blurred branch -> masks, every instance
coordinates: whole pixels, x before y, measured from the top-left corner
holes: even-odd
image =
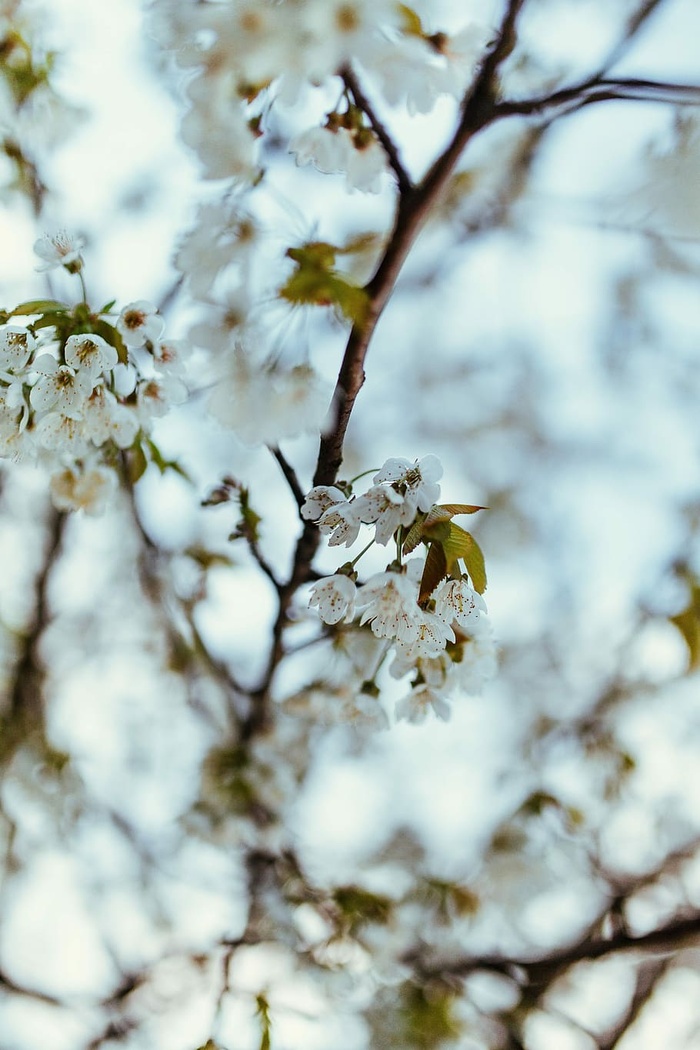
[[[598,1050],[616,1050],[627,1033],[635,1024],[645,1006],[651,999],[659,983],[668,971],[670,959],[663,959],[654,958],[641,961],[637,969],[634,992],[627,1008],[615,1026],[607,1032],[603,1038],[598,1040]]]
[[[357,76],[348,63],[341,71],[341,76],[352,97],[355,104],[366,116],[374,132],[381,144],[387,156],[390,165],[396,177],[400,194],[407,193],[414,187],[412,181],[401,161],[397,147],[366,95]]]
[[[132,484],[125,478],[124,485],[128,505],[140,544],[138,567],[141,589],[159,615],[173,661],[184,675],[191,682],[194,676],[194,662],[198,660],[207,670],[222,689],[229,702],[231,709],[235,711],[235,700],[245,693],[228,667],[211,654],[195,624],[193,610],[185,601],[175,598],[187,624],[191,636],[189,640],[176,626],[168,610],[169,597],[163,582],[164,577],[163,564],[170,560],[170,555],[159,547],[147,533],[140,516]]]
[[[548,988],[571,967],[580,962],[591,962],[611,955],[629,952],[638,953],[643,956],[666,957],[688,948],[700,948],[700,911],[691,916],[670,922],[644,935],[634,936],[625,931],[617,931],[612,937],[586,936],[572,945],[554,951],[539,958],[513,958],[497,955],[467,957],[443,963],[422,964],[414,955],[407,956],[404,961],[414,963],[423,979],[435,976],[443,977],[447,975],[464,976],[479,970],[490,971],[510,976],[519,971],[523,974],[525,986],[539,994]]]
[[[4,971],[0,969],[0,989],[8,993],[36,1000],[52,1006],[61,1006],[65,1005],[60,1000],[49,994],[35,989],[31,989],[18,984]]]
[[[52,571],[59,557],[66,523],[66,514],[50,508],[47,518],[46,542],[42,563],[34,583],[34,610],[31,621],[21,636],[19,652],[12,675],[12,685],[9,692],[7,708],[0,718],[3,734],[3,752],[11,751],[32,729],[39,728],[43,731],[44,717],[42,691],[45,671],[38,652],[38,644],[49,622],[48,587]]]
[[[587,105],[602,101],[643,101],[677,105],[700,105],[700,85],[656,81],[634,78],[619,79],[600,77],[595,77],[568,88],[564,88],[545,96],[522,100],[507,100],[497,103],[492,120],[515,115],[526,116],[548,115],[553,110],[559,110],[558,116],[578,110]]]
[[[666,0],[643,0],[639,8],[629,17],[621,38],[609,53],[599,72],[601,74],[620,60],[626,53],[640,31],[649,19]]]

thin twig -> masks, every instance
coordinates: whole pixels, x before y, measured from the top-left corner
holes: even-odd
[[[385,126],[378,116],[372,104],[366,95],[358,78],[350,64],[346,64],[341,71],[341,76],[352,97],[355,104],[366,116],[373,130],[384,150],[390,165],[396,177],[400,194],[408,193],[413,187],[413,183],[400,158],[399,152],[397,147]]]
[[[564,112],[572,112],[586,105],[602,101],[644,101],[678,105],[700,105],[700,85],[657,81],[635,78],[604,78],[596,77],[567,88],[563,88],[548,95],[522,100],[503,100],[496,105],[494,119],[515,115],[526,116],[547,115],[552,110],[558,109]]]
[[[268,446],[271,453],[276,460],[288,484],[292,494],[300,509],[305,501],[305,494],[300,484],[295,471],[278,446]]]

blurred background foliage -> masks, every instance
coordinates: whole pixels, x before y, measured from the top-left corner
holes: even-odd
[[[442,498],[489,506],[474,528],[489,563],[488,605],[499,643],[499,673],[481,694],[455,700],[451,722],[376,728],[347,702],[342,638],[320,648],[302,589],[276,686],[273,724],[262,733],[241,732],[266,658],[276,598],[260,558],[285,575],[298,529],[294,501],[270,451],[248,448],[206,416],[207,363],[193,350],[190,401],[161,421],[157,448],[180,472],[155,462],[102,518],[53,511],[39,470],[2,461],[0,500],[0,1050],[157,1050],[340,1050],[692,1048],[700,1038],[700,783],[699,386],[700,95],[648,91],[646,97],[504,119],[474,138],[408,260],[373,341],[345,450],[344,476],[379,466],[387,456],[438,454],[446,466]],[[88,238],[86,278],[94,300],[150,298],[161,303],[173,333],[217,322],[188,300],[171,261],[197,201],[212,197],[176,136],[179,83],[128,0],[96,13],[84,0],[69,0],[43,23],[36,5],[6,2],[0,9],[3,306],[47,292],[30,256],[35,235],[59,220]],[[609,76],[697,86],[700,14],[693,0],[606,3],[601,0],[527,0],[501,84],[505,98],[550,93],[606,67]],[[296,167],[286,148],[294,115],[273,111],[266,226],[288,248],[311,239],[354,248],[332,262],[353,281],[365,281],[387,236],[393,194],[348,195],[341,179]],[[284,349],[304,341],[329,379],[336,375],[348,326],[326,309],[279,304]],[[447,139],[457,108],[446,103],[427,119],[385,114],[413,175],[422,173]],[[304,487],[310,486],[317,445],[309,436],[282,444]],[[461,24],[461,4],[436,5],[434,26]],[[228,476],[240,498],[211,498]],[[63,273],[49,291],[72,295]]]

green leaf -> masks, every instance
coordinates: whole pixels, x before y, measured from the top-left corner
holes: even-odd
[[[361,324],[365,320],[370,300],[365,290],[347,279],[333,269],[338,249],[325,242],[311,242],[296,248],[289,248],[286,255],[296,263],[296,269],[278,292],[279,297],[295,305],[335,306],[351,322]]]
[[[9,316],[21,315],[44,314],[50,311],[55,312],[65,312],[69,309],[67,305],[57,300],[45,299],[37,299],[28,301],[20,304],[12,310]]]
[[[451,517],[456,515],[467,514],[472,514],[489,508],[475,505],[455,504],[445,504],[443,505],[437,505],[437,509],[447,512]]]
[[[403,554],[409,554],[416,548],[423,538],[423,528],[425,519],[421,517],[414,522],[406,536],[403,542],[402,548]]]
[[[695,671],[700,665],[700,608],[695,595],[688,607],[678,614],[669,618],[669,622],[679,630],[686,644],[688,651],[688,671]],[[700,598],[700,593],[696,596]]]
[[[447,540],[443,542],[443,548],[447,564],[447,572],[451,573],[457,561],[461,559],[465,565],[475,590],[481,595],[485,590],[487,585],[487,580],[483,553],[472,535],[453,523],[449,523],[450,534]]]
[[[438,542],[433,542],[429,546],[424,569],[420,584],[418,603],[422,605],[427,601],[434,590],[447,573],[446,559],[442,544]]]
[[[417,36],[423,38],[425,34],[421,20],[418,14],[409,6],[402,3],[398,3],[398,10],[401,17],[403,32],[408,35]]]
[[[133,485],[142,477],[146,470],[148,465],[148,461],[142,446],[137,440],[132,447],[126,451],[127,474],[129,481]]]
[[[185,480],[191,483],[191,478],[185,470],[177,461],[164,458],[158,446],[150,439],[150,438],[146,438],[146,443],[148,450],[150,459],[163,475],[168,469],[179,475]]]
[[[40,328],[64,326],[67,320],[65,312],[46,312],[33,322],[29,326],[32,331]]]
[[[92,323],[92,329],[94,333],[100,335],[107,342],[114,347],[117,352],[118,359],[121,364],[128,364],[128,350],[123,340],[121,335],[114,326],[102,319],[98,319]]]

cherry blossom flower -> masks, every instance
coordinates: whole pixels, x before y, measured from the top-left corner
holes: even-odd
[[[84,403],[91,391],[93,383],[89,373],[81,370],[77,371],[68,365],[59,365],[55,358],[45,354],[36,359],[32,368],[41,375],[30,392],[30,405],[37,411],[46,411],[52,408],[63,415],[75,419],[82,418]]]
[[[443,468],[437,456],[430,454],[413,463],[403,458],[389,458],[373,479],[375,484],[390,484],[397,491],[403,494],[406,500],[413,503],[415,509],[425,512],[429,511],[440,495],[440,486],[436,483],[443,473]]]
[[[336,574],[319,580],[313,587],[309,601],[309,607],[317,606],[320,617],[326,623],[332,625],[339,623],[342,619],[351,620],[353,616],[356,597],[356,585],[346,574]]]
[[[50,451],[69,454],[77,458],[86,454],[89,446],[85,435],[82,421],[58,412],[50,412],[38,421],[34,432],[38,445],[45,450]]]
[[[136,389],[138,417],[143,427],[148,427],[153,418],[165,416],[171,405],[181,404],[186,400],[187,390],[184,384],[174,376],[164,374],[160,376],[141,380],[137,385]]]
[[[363,504],[359,498],[348,502],[334,504],[325,511],[318,522],[321,533],[330,537],[328,541],[330,546],[335,546],[344,544],[349,547],[354,543],[359,533],[363,518]]]
[[[0,328],[0,370],[17,374],[26,366],[36,345],[36,341],[33,335],[25,328],[19,326],[7,325]]]
[[[437,586],[432,595],[435,605],[435,613],[448,623],[454,621],[460,626],[473,633],[477,630],[477,625],[481,626],[482,619],[487,613],[487,608],[483,597],[473,590],[465,578],[458,579],[445,579]]]
[[[82,467],[72,466],[52,475],[50,482],[50,488],[52,500],[57,509],[65,511],[83,510],[87,515],[98,515],[104,511],[116,488],[116,478],[114,472],[102,466]]]
[[[417,587],[405,575],[391,572],[384,572],[373,575],[359,591],[357,605],[364,608],[360,620],[361,624],[369,623],[376,637],[394,638],[406,643],[414,641],[418,636],[421,611],[417,603]]]
[[[159,339],[163,332],[165,323],[161,315],[157,314],[157,307],[148,301],[144,300],[137,300],[126,305],[122,310],[116,323],[116,327],[128,347],[141,347],[148,341],[154,343]]]
[[[441,694],[426,684],[419,684],[395,704],[395,717],[399,720],[405,720],[413,724],[419,724],[424,721],[429,711],[433,712],[439,719],[446,722],[451,718],[451,706]]]
[[[405,646],[405,654],[408,659],[421,657],[426,658],[435,658],[444,650],[447,643],[455,641],[455,635],[450,625],[433,613],[421,609],[417,606],[418,614],[415,621],[414,637],[398,640]]]
[[[346,501],[346,496],[340,489],[334,486],[316,486],[309,491],[301,508],[301,515],[306,520],[316,521],[332,506]]]
[[[65,351],[65,360],[67,365],[77,371],[83,368],[94,381],[102,372],[110,370],[118,363],[117,350],[97,334],[80,334],[71,336],[66,340]]]
[[[86,243],[83,238],[69,233],[65,230],[61,230],[53,234],[45,234],[34,243],[34,252],[43,261],[35,268],[39,272],[46,272],[62,265],[71,272],[76,273],[82,268],[82,257],[81,252]]]
[[[139,418],[134,410],[119,403],[113,393],[100,384],[93,391],[84,406],[84,433],[98,447],[110,439],[120,449],[129,448],[133,443],[140,427]]]

